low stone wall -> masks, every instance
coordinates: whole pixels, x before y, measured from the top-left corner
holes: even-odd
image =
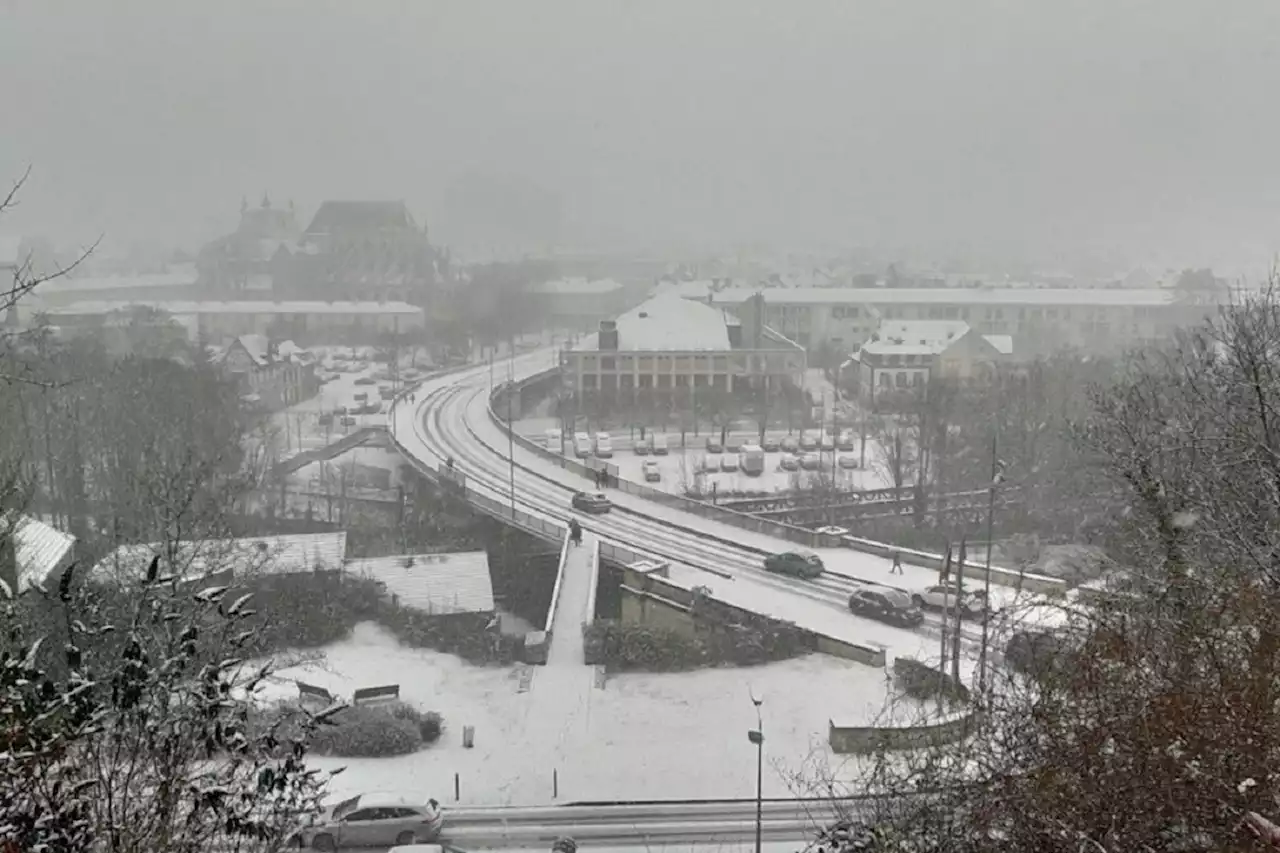
[[[957,742],[968,734],[976,718],[975,711],[965,710],[952,717],[935,722],[914,726],[840,726],[829,720],[829,744],[834,753],[841,754],[869,754],[881,751],[910,750]]]

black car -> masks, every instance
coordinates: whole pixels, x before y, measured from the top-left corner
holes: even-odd
[[[924,621],[923,611],[915,605],[907,594],[898,590],[885,587],[868,586],[852,592],[848,602],[848,607],[852,613],[902,627],[916,627]]]
[[[815,555],[792,552],[784,552],[768,555],[764,561],[764,569],[769,572],[809,580],[815,579],[821,576],[825,568],[821,559]]]
[[[605,495],[597,493],[589,493],[577,492],[573,496],[571,504],[574,509],[587,514],[606,514],[612,509],[612,503]]]
[[[362,376],[354,381],[355,385],[363,386],[376,384],[377,380],[369,376]]]
[[[709,453],[717,454],[723,452],[723,446],[717,436],[708,436],[705,443],[706,451]]]

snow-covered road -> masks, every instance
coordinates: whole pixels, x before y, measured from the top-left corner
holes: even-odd
[[[682,584],[708,586],[717,598],[853,643],[885,647],[890,656],[901,654],[926,658],[936,653],[936,630],[918,633],[855,617],[846,610],[847,595],[860,582],[830,574],[812,584],[764,573],[757,551],[783,551],[793,547],[788,543],[614,490],[609,495],[619,509],[613,513],[579,519],[586,530],[637,552],[673,562],[672,579]],[[449,457],[466,478],[468,489],[502,502],[511,501],[512,477],[507,430],[488,416],[489,376],[486,366],[427,383],[418,389],[413,401],[401,399],[391,414],[397,440],[419,462],[436,469]],[[594,488],[588,480],[517,444],[514,448],[514,501],[521,511],[563,523],[571,514],[569,503],[572,492]],[[935,571],[908,565],[903,575],[890,577],[888,560],[842,549],[819,549],[828,568],[872,582],[891,582],[903,588],[922,588],[937,581]],[[514,359],[512,374],[518,380],[553,367],[556,353],[541,351]],[[500,370],[498,380],[507,378],[508,370]]]

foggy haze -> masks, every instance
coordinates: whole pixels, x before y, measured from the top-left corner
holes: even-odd
[[[194,247],[234,225],[241,198],[293,199],[308,214],[325,198],[400,198],[444,241],[468,246],[509,239],[535,245],[620,248],[725,247],[762,241],[774,246],[864,246],[922,254],[1065,262],[1085,256],[1204,265],[1263,260],[1280,244],[1274,89],[1280,78],[1280,6],[1272,0],[1213,2],[999,2],[995,0],[777,2],[308,2],[134,0],[106,3],[0,1],[0,177],[18,176],[29,163],[34,175],[5,230],[79,241],[104,231],[114,241]]]

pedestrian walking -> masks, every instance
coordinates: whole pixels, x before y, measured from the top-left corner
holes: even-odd
[[[582,530],[579,523],[576,519],[571,519],[569,523],[570,540],[572,545],[576,547],[581,544],[582,536]]]
[[[891,568],[891,574],[896,574],[903,575],[904,573],[902,565],[900,552],[894,552],[893,561]]]

